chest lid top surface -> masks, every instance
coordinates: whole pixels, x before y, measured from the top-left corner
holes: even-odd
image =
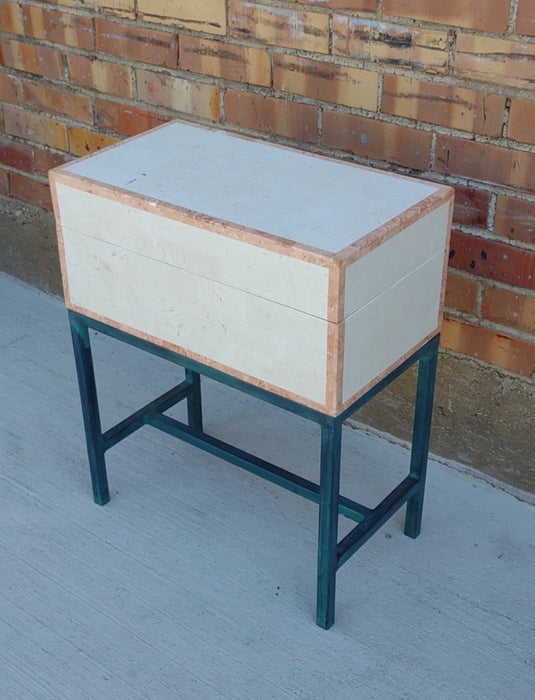
[[[438,185],[312,155],[295,150],[245,138],[222,131],[180,122],[170,123],[61,168],[63,173],[83,177],[143,198],[151,199],[284,239],[296,244],[317,249],[332,255],[361,240],[371,233],[444,189]]]

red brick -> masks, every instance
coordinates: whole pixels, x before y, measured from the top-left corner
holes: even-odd
[[[5,106],[4,111],[5,132],[9,134],[34,142],[43,144],[55,149],[67,151],[68,147],[66,125],[56,120],[46,117],[21,109]]]
[[[95,40],[92,18],[68,13],[56,10],[33,6],[23,6],[23,12],[26,35],[35,39],[49,41],[55,44],[62,44],[88,50],[93,50],[95,46]]]
[[[513,98],[511,103],[509,124],[508,133],[508,137],[517,141],[533,144],[535,144],[535,101],[517,98]]]
[[[462,2],[435,2],[428,0],[384,0],[383,10],[385,15],[390,15],[423,21],[458,26],[495,33],[502,33],[507,29],[509,13],[509,1],[499,0],[462,0]]]
[[[535,252],[511,246],[497,241],[485,239],[453,231],[450,246],[450,266],[457,268],[476,275],[528,289],[535,289]]]
[[[291,2],[309,5],[316,7],[344,10],[358,12],[371,12],[375,13],[377,8],[378,0],[288,0]]]
[[[130,136],[137,134],[167,122],[170,118],[149,110],[141,109],[137,107],[120,103],[114,101],[97,98],[96,108],[97,110],[97,123],[99,127],[113,132],[119,134]]]
[[[516,199],[502,195],[499,195],[497,199],[494,230],[498,234],[514,240],[521,241],[526,243],[535,244],[535,202]]]
[[[445,317],[441,335],[441,343],[444,348],[455,352],[473,357],[484,362],[496,365],[510,371],[530,377],[535,369],[535,344],[487,328],[465,323]]]
[[[0,195],[8,196],[8,171],[0,167]]]
[[[477,310],[477,306],[479,289],[479,282],[473,278],[464,276],[449,269],[447,277],[445,301],[445,307],[454,309],[471,314],[475,314]]]
[[[82,156],[92,152],[97,151],[116,143],[120,140],[114,137],[78,127],[69,127],[68,132],[70,151],[74,156]]]
[[[488,224],[488,213],[490,198],[490,193],[470,187],[455,186],[455,199],[453,217],[455,223],[483,228],[487,228]]]
[[[506,101],[504,96],[428,81],[424,81],[399,75],[385,74],[382,95],[382,112],[461,130],[492,136],[501,136],[504,111]]]
[[[448,69],[448,31],[397,25],[343,15],[335,15],[333,22],[333,53],[363,60],[405,66],[433,73],[445,73]]]
[[[137,70],[137,76],[138,96],[141,101],[158,106],[166,107],[175,111],[193,115],[214,121],[219,121],[219,88],[215,86],[196,82],[177,77],[165,75],[144,70]]]
[[[180,36],[180,67],[185,70],[209,75],[233,81],[266,86],[271,86],[271,60],[268,51],[264,49],[233,44],[191,36]]]
[[[535,297],[523,294],[506,289],[490,285],[487,285],[484,293],[482,310],[484,318],[497,323],[519,329],[528,333],[535,334]]]
[[[71,83],[119,97],[128,98],[133,97],[132,71],[126,66],[74,54],[69,54],[68,59],[68,64]]]
[[[49,170],[65,163],[71,159],[68,154],[62,153],[58,153],[34,146],[35,171],[39,174],[46,176]]]
[[[14,172],[9,173],[9,194],[14,198],[28,202],[36,206],[48,209],[52,209],[52,205],[50,191],[48,184],[40,180],[33,177]]]
[[[32,150],[30,146],[15,141],[6,136],[0,135],[0,163],[21,170],[31,172],[33,168]]]
[[[530,36],[535,36],[535,0],[519,0],[516,28],[517,33]]]
[[[257,94],[233,90],[228,90],[225,97],[225,117],[227,122],[246,128],[271,134],[276,134],[301,141],[315,142],[317,138],[317,112],[315,107]]]
[[[275,54],[273,61],[273,85],[275,89],[298,94],[314,99],[372,111],[376,111],[379,82],[378,73],[341,65],[330,62],[315,60],[291,55]]]
[[[23,86],[25,105],[33,110],[47,112],[51,114],[70,117],[72,119],[86,123],[92,123],[92,115],[90,98],[84,95],[77,94],[69,88],[61,89],[52,86],[45,83],[36,83],[28,81],[24,81]]]
[[[173,68],[177,68],[178,52],[178,40],[176,35],[171,33],[138,27],[132,25],[96,18],[97,50],[120,57],[151,64]]]
[[[22,91],[20,81],[18,78],[4,73],[0,73],[0,101],[8,102],[16,104],[22,104]]]
[[[46,78],[55,79],[61,79],[63,76],[63,66],[61,53],[58,49],[42,46],[38,46],[13,40],[5,39],[0,39],[0,64],[13,69],[32,73]]]
[[[271,7],[244,0],[229,0],[229,15],[228,19],[231,35],[237,37],[264,42],[281,47],[287,47],[311,52],[328,53],[329,49],[329,19],[327,14],[279,7]]]
[[[436,160],[434,168],[437,172],[466,177],[488,182],[497,183],[523,190],[535,191],[535,152],[519,151],[460,138],[437,134]]]
[[[24,30],[20,12],[20,3],[16,2],[0,2],[0,30],[8,33],[19,34],[23,34]]]
[[[427,170],[429,165],[432,134],[407,127],[348,114],[325,111],[323,121],[323,143],[326,147],[346,151],[369,158],[394,163],[418,170]]]

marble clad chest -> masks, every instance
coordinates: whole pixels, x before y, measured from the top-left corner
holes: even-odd
[[[176,121],[51,171],[51,179],[67,307],[334,416],[440,330],[453,192],[451,188],[334,160],[216,130]]]

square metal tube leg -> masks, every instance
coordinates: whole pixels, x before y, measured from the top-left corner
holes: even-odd
[[[92,355],[88,328],[83,323],[70,317],[70,326],[77,372],[90,470],[94,499],[97,504],[102,505],[106,504],[110,499],[105,460],[105,451],[102,437],[102,433]]]
[[[192,385],[192,389],[191,393],[187,398],[188,423],[190,427],[200,432],[203,432],[202,408],[201,389],[201,381],[200,374],[186,368],[185,375],[187,380],[191,381]]]
[[[429,354],[419,360],[413,431],[410,471],[410,475],[419,478],[419,490],[407,502],[404,533],[414,539],[420,534],[422,518],[424,496],[429,448],[434,394],[439,344],[439,337],[434,340]]]
[[[318,557],[316,622],[321,628],[328,629],[333,625],[335,617],[335,598],[336,574],[338,566],[337,555],[338,519],[342,424],[340,420],[335,419],[322,426],[321,433],[321,455],[319,507]]]

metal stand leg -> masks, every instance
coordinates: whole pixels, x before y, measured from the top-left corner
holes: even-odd
[[[407,502],[404,533],[413,539],[420,535],[429,446],[436,373],[439,342],[438,336],[434,341],[429,355],[423,357],[419,362],[415,408],[410,470],[410,476],[419,478],[419,490]]]
[[[318,561],[316,622],[321,628],[328,629],[334,624],[335,610],[335,597],[336,575],[338,565],[337,555],[338,520],[340,472],[342,422],[334,418],[327,425],[323,425],[321,431],[321,455],[319,509]]]
[[[87,448],[95,503],[103,506],[110,500],[104,453],[104,448],[92,356],[88,328],[83,323],[70,317],[70,324],[81,400]]]
[[[185,371],[186,379],[192,382],[192,392],[187,398],[188,423],[190,427],[200,432],[203,432],[202,409],[201,389],[200,374],[191,370],[186,369]]]

